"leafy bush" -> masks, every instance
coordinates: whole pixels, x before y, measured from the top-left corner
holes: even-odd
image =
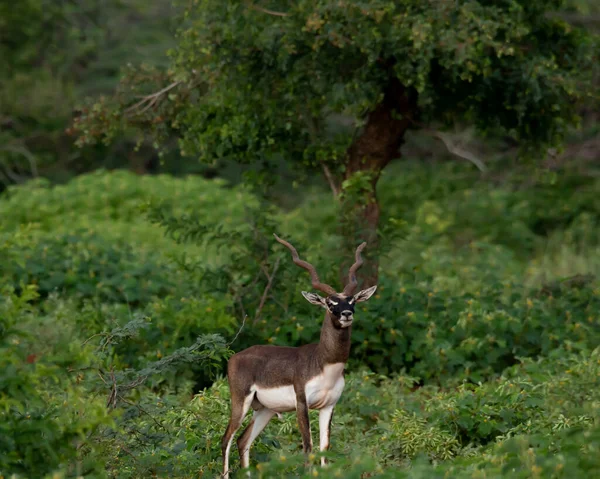
[[[47,229],[71,228],[73,224],[84,224],[90,220],[102,220],[134,222],[140,219],[140,206],[151,200],[155,202],[168,201],[175,206],[178,212],[191,211],[206,221],[216,223],[232,223],[241,218],[246,207],[253,204],[253,198],[239,187],[234,189],[226,189],[224,180],[208,180],[192,176],[180,179],[165,175],[153,176],[141,176],[125,171],[116,171],[108,172],[99,170],[92,173],[82,175],[63,185],[53,185],[48,181],[40,179],[29,182],[22,186],[9,188],[0,205],[0,214],[4,230],[30,223],[36,223]]]
[[[79,475],[86,474],[100,467],[94,455],[94,442],[89,439],[99,427],[109,425],[111,421],[102,399],[91,398],[85,389],[78,387],[76,378],[64,369],[67,364],[74,368],[81,367],[89,360],[89,356],[84,349],[72,344],[67,354],[39,355],[36,350],[37,337],[21,327],[26,318],[35,315],[28,303],[37,298],[35,287],[26,287],[19,296],[4,286],[0,292],[0,473],[14,473],[40,477],[52,471],[69,467],[71,473]]]
[[[229,414],[229,388],[219,375],[230,352],[257,343],[297,345],[317,340],[324,313],[306,302],[299,293],[310,285],[308,276],[289,261],[289,252],[272,240],[273,231],[291,239],[303,256],[318,266],[322,278],[337,286],[339,273],[334,205],[323,206],[318,196],[290,213],[263,205],[246,192],[201,179],[139,178],[129,174],[97,173],[56,188],[33,184],[12,190],[0,200],[0,327],[0,474],[30,477],[56,476],[183,477],[210,476],[221,472],[220,442]],[[295,416],[289,413],[271,422],[252,448],[252,473],[263,478],[290,475],[313,477],[451,477],[535,475],[593,476],[598,470],[599,378],[599,311],[600,291],[597,280],[586,275],[565,279],[550,277],[534,288],[525,287],[523,272],[535,265],[528,255],[543,244],[531,227],[537,214],[531,207],[521,208],[510,190],[469,207],[482,209],[468,221],[476,239],[461,245],[459,235],[467,221],[460,215],[448,218],[461,227],[444,224],[451,204],[460,200],[464,179],[449,187],[446,200],[432,203],[427,191],[406,192],[416,211],[388,224],[404,236],[390,247],[376,297],[357,312],[346,389],[334,414],[330,468],[305,470]],[[590,251],[594,244],[594,214],[587,212],[565,229],[562,223],[552,235],[574,251]],[[508,222],[492,234],[485,222],[485,211],[493,209],[498,200],[513,221],[522,221],[513,239],[501,240]],[[547,258],[562,258],[560,249],[546,249]],[[317,411],[310,412],[314,435],[318,420]],[[519,248],[519,234],[532,238]]]
[[[50,298],[45,313],[31,305],[39,298],[34,285],[24,287],[19,295],[4,287],[0,301],[0,435],[0,474],[16,474],[25,477],[40,477],[52,472],[74,475],[102,474],[107,445],[101,438],[112,438],[124,429],[131,433],[133,409],[139,414],[144,408],[131,400],[137,398],[137,389],[146,385],[164,393],[173,387],[188,390],[192,379],[188,372],[191,365],[200,369],[206,378],[219,367],[230,352],[222,337],[213,334],[203,335],[186,342],[187,346],[173,349],[161,357],[136,358],[136,364],[126,364],[128,349],[120,347],[123,342],[135,339],[144,329],[153,330],[145,318],[135,317],[123,325],[106,332],[102,331],[84,340],[75,322],[65,321],[65,315],[74,304],[63,304],[55,298]],[[118,406],[120,411],[110,414]]]
[[[484,285],[474,294],[455,294],[451,291],[436,290],[426,281],[415,284],[408,281],[399,287],[394,279],[382,276],[375,300],[357,310],[357,321],[353,327],[351,365],[366,365],[385,374],[405,368],[411,374],[426,380],[447,380],[451,378],[467,378],[473,381],[478,381],[497,373],[517,362],[518,358],[545,355],[561,345],[576,349],[600,343],[600,319],[596,313],[600,305],[600,290],[594,283],[581,286],[561,286],[551,295],[527,291],[520,286],[512,283]],[[272,318],[264,324],[257,324],[257,330],[265,340],[289,345],[317,340],[321,323],[322,311],[305,304],[299,293],[300,283],[296,295],[291,297],[287,315]],[[300,317],[311,319],[299,321]]]
[[[480,468],[502,471],[504,465],[516,466],[527,457],[533,458],[528,467],[538,464],[544,468],[561,463],[573,465],[575,471],[599,467],[592,453],[600,444],[593,439],[587,453],[576,456],[572,441],[581,444],[585,437],[594,437],[600,415],[600,349],[591,353],[571,354],[559,351],[550,359],[527,361],[512,368],[502,377],[488,384],[463,386],[450,390],[428,386],[414,390],[415,379],[404,375],[391,378],[363,371],[347,375],[346,390],[336,410],[332,436],[332,450],[326,454],[333,461],[329,468],[306,472],[307,478],[315,474],[326,477],[360,477],[359,472],[372,471],[387,477],[405,477],[408,473],[424,478],[427,471],[434,477],[453,470],[452,475],[465,476]],[[140,398],[139,403],[145,414],[132,405],[127,406],[129,421],[126,431],[141,430],[153,440],[142,445],[133,434],[122,433],[110,438],[112,457],[109,470],[130,477],[152,474],[185,477],[192,474],[217,474],[220,470],[220,439],[228,420],[229,390],[225,381],[221,380],[187,401],[187,392]],[[291,413],[272,420],[252,448],[252,459],[258,462],[259,477],[276,477],[292,473],[303,476],[303,459],[295,415]],[[318,424],[318,412],[310,411],[314,435]],[[527,456],[518,457],[527,439]],[[422,464],[421,457],[426,457],[434,466]],[[557,400],[568,396],[573,391],[572,400]],[[543,456],[550,453],[554,459],[546,461]]]
[[[175,284],[173,280],[174,272],[152,253],[139,255],[132,246],[122,241],[110,241],[95,232],[87,230],[75,230],[70,233],[55,235],[43,235],[34,242],[24,245],[15,246],[14,256],[18,254],[19,260],[0,263],[0,275],[5,277],[16,286],[20,284],[37,284],[39,293],[44,296],[56,291],[85,298],[96,298],[101,301],[120,302],[127,302],[133,305],[145,304],[154,296],[175,292]]]

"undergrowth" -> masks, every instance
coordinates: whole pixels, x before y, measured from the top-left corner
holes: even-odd
[[[0,201],[0,475],[22,477],[212,477],[220,473],[220,441],[229,415],[228,388],[222,376],[228,355],[252,344],[299,345],[317,340],[323,315],[300,297],[309,284],[307,275],[289,262],[288,252],[272,241],[273,231],[291,240],[303,256],[316,265],[325,281],[338,285],[336,207],[316,193],[290,212],[266,206],[246,191],[199,178],[139,177],[125,173],[97,172],[56,188],[38,181],[8,190]],[[397,240],[387,243],[377,295],[357,312],[345,391],[334,415],[329,468],[305,468],[294,414],[273,419],[251,449],[252,474],[258,477],[592,477],[600,472],[600,350],[600,286],[596,280],[599,181],[585,179],[578,195],[560,196],[574,180],[570,174],[520,189],[516,178],[494,188],[456,166],[443,166],[438,173],[407,163],[402,177],[382,179],[381,198],[385,206],[384,227]],[[310,413],[316,436],[317,415]]]

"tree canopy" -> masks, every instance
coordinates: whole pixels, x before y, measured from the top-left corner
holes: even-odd
[[[470,121],[484,131],[499,128],[520,140],[544,145],[555,144],[564,134],[566,126],[576,122],[575,99],[586,99],[586,83],[596,55],[592,38],[583,31],[547,14],[563,3],[555,0],[489,2],[485,1],[448,2],[407,0],[359,2],[330,1],[270,2],[271,9],[237,1],[223,3],[197,2],[185,13],[186,23],[179,33],[179,45],[172,53],[171,78],[177,82],[165,99],[176,102],[185,88],[196,97],[180,96],[186,101],[172,118],[160,118],[182,132],[184,150],[207,160],[234,154],[238,161],[257,161],[274,152],[318,163],[343,158],[358,130],[391,87],[402,87],[417,105],[413,117],[422,121]],[[327,119],[337,112],[356,120],[342,134],[330,135]],[[157,103],[143,113],[156,114]]]
[[[594,97],[590,79],[597,59],[597,38],[551,14],[563,4],[558,0],[449,1],[419,0],[354,2],[301,0],[291,4],[281,1],[258,4],[236,1],[219,2],[197,1],[186,9],[167,71],[130,69],[115,97],[102,99],[80,116],[77,126],[82,144],[110,138],[125,125],[138,127],[158,144],[174,132],[180,139],[181,152],[209,163],[227,159],[259,166],[266,181],[282,157],[305,171],[323,171],[336,194],[354,190],[362,193],[360,218],[366,221],[366,238],[373,240],[379,216],[374,190],[380,172],[399,152],[406,130],[429,125],[471,124],[484,134],[502,134],[512,138],[527,152],[559,144],[570,126],[578,124],[577,105]]]

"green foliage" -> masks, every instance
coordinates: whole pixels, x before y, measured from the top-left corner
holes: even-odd
[[[0,475],[30,476],[211,477],[221,472],[220,440],[229,417],[229,388],[221,376],[229,354],[252,344],[298,345],[317,340],[323,313],[299,295],[310,285],[308,275],[289,261],[289,252],[272,240],[273,231],[293,241],[303,257],[316,264],[323,279],[338,286],[339,239],[335,233],[337,207],[317,195],[288,213],[261,202],[245,190],[198,178],[140,177],[124,172],[96,172],[55,188],[40,181],[12,189],[0,199],[0,363]],[[565,279],[542,269],[543,261],[564,261],[561,250],[548,249],[549,242],[535,226],[543,218],[551,218],[547,232],[582,254],[596,247],[597,182],[561,173],[555,184],[567,191],[577,183],[588,202],[575,195],[562,195],[544,180],[521,189],[517,177],[494,189],[453,164],[435,171],[412,164],[400,183],[384,176],[379,193],[390,203],[385,226],[401,232],[402,239],[391,241],[376,297],[357,310],[346,389],[335,411],[329,468],[304,469],[295,415],[272,420],[251,450],[252,475],[259,477],[299,476],[304,477],[421,477],[524,476],[586,477],[598,472],[599,370],[598,280],[585,276]],[[493,223],[503,210],[510,221]],[[533,282],[531,269],[547,278]],[[317,411],[310,412],[316,436]],[[598,260],[590,252],[588,265]]]
[[[97,466],[93,457],[94,444],[88,439],[101,426],[110,424],[110,418],[101,400],[90,399],[85,389],[79,388],[75,380],[65,369],[66,364],[76,367],[89,361],[89,354],[75,344],[70,345],[68,354],[61,352],[42,356],[37,353],[37,337],[22,326],[24,322],[31,319],[35,313],[28,303],[37,298],[36,288],[31,286],[24,289],[22,295],[17,295],[5,286],[1,289],[0,313],[0,473],[15,473],[39,477],[70,464],[73,473],[80,474],[86,473]],[[65,356],[70,357],[65,363]]]
[[[149,255],[143,259],[135,254],[131,245],[122,243],[107,243],[104,238],[85,229],[50,237],[42,237],[32,245],[18,247],[23,260],[21,264],[14,262],[3,263],[0,267],[0,274],[10,279],[15,286],[22,284],[37,284],[39,293],[43,296],[55,291],[78,295],[84,298],[97,298],[102,301],[121,302],[128,302],[134,305],[148,302],[154,295],[163,295],[174,291],[174,286],[169,277],[170,270],[163,264],[157,264],[156,259]]]
[[[434,120],[449,123],[460,119],[476,125],[482,132],[502,132],[536,146],[557,144],[577,118],[574,101],[591,98],[592,90],[586,88],[597,57],[595,38],[549,14],[560,7],[561,1],[458,2],[425,2],[409,0],[395,3],[379,1],[357,4],[329,2],[272,2],[268,10],[236,1],[220,4],[199,1],[186,7],[176,49],[172,50],[169,79],[161,79],[153,91],[169,90],[150,104],[141,104],[132,118],[123,113],[134,103],[131,95],[102,100],[77,123],[82,144],[113,136],[120,121],[165,138],[165,122],[181,136],[181,151],[209,163],[227,158],[268,167],[285,158],[297,164],[334,166],[340,174],[348,166],[346,153],[370,113],[390,90],[418,99],[418,116],[425,122]],[[149,76],[134,74],[123,84],[122,91],[133,91],[136,84],[146,91]],[[343,123],[334,115],[344,115],[351,120]]]
[[[138,358],[136,368],[126,365],[128,348],[121,352],[119,346],[138,338],[141,331],[155,327],[144,318],[135,318],[109,331],[94,334],[99,340],[98,346],[94,348],[94,336],[82,341],[78,325],[64,322],[74,312],[71,305],[51,302],[42,316],[30,303],[37,298],[36,288],[32,286],[24,288],[19,296],[5,287],[0,304],[0,347],[2,368],[0,394],[1,437],[0,442],[0,473],[40,477],[55,471],[70,475],[102,474],[105,444],[99,438],[112,438],[122,430],[134,427],[129,409],[112,415],[110,410],[121,404],[133,406],[140,415],[140,406],[132,402],[139,388],[151,383],[157,391],[164,387],[189,387],[190,376],[184,372],[192,365],[199,366],[207,376],[222,364],[229,351],[222,337],[214,334],[203,335],[159,358]],[[43,335],[45,342],[40,342],[37,335]]]
[[[411,392],[415,379],[405,376],[390,378],[363,372],[348,375],[346,390],[336,412],[332,450],[327,455],[333,463],[326,469],[319,469],[316,474],[325,477],[353,477],[361,471],[377,472],[385,477],[423,476],[436,477],[450,471],[462,477],[479,468],[509,472],[508,463],[549,468],[561,463],[575,471],[594,471],[598,464],[594,454],[598,444],[595,438],[600,411],[598,351],[581,355],[557,353],[553,359],[536,362],[529,361],[513,368],[496,381],[479,386],[463,386],[455,390],[443,390],[430,386]],[[154,412],[161,421],[157,422],[147,415],[135,414],[137,427],[156,438],[150,447],[142,445],[133,437],[126,435],[114,437],[112,467],[131,478],[151,472],[186,478],[190,473],[217,474],[220,469],[220,438],[228,420],[228,389],[225,381],[218,381],[212,387],[197,394],[192,401],[183,403],[174,395],[141,399],[141,407]],[[274,419],[254,446],[252,455],[258,462],[258,477],[275,477],[292,473],[305,478],[315,474],[303,470],[303,457],[299,448],[294,414],[288,414],[281,420]],[[495,423],[493,411],[495,406],[507,419],[506,423]],[[578,449],[587,437],[591,438],[587,452]],[[460,428],[468,421],[478,423],[478,427]],[[492,436],[482,427],[492,421]],[[426,465],[420,457],[431,459],[433,465]],[[127,448],[128,453],[119,452],[119,445]],[[572,399],[557,401],[569,397],[569,390],[574,392]],[[311,419],[316,423],[317,415],[311,411]],[[526,443],[525,456],[518,455]]]
[[[83,2],[71,2],[63,0],[23,0],[14,5],[4,4],[0,6],[0,56],[3,60],[0,69],[0,191],[7,185],[22,183],[30,178],[39,176],[57,179],[69,178],[74,174],[101,166],[117,167],[128,166],[135,168],[142,167],[146,159],[137,155],[115,157],[114,153],[126,145],[133,148],[133,141],[126,135],[121,135],[113,148],[92,148],[83,150],[74,148],[70,127],[77,106],[89,95],[100,95],[113,89],[118,82],[121,68],[127,61],[146,62],[156,65],[165,64],[165,52],[173,43],[170,27],[171,1],[164,0],[151,3],[134,0],[87,0]]]
[[[306,469],[294,413],[273,420],[252,447],[251,477],[595,477],[600,475],[600,220],[600,185],[592,163],[569,166],[569,157],[554,155],[544,171],[493,161],[485,176],[460,163],[392,162],[407,128],[471,125],[481,134],[517,144],[527,154],[559,144],[583,114],[589,122],[597,101],[598,42],[592,23],[572,12],[598,12],[590,0],[333,2],[185,2],[171,10],[170,2],[25,0],[0,7],[0,370],[0,477],[214,477],[222,471],[220,441],[229,417],[229,389],[223,375],[228,356],[252,344],[298,345],[318,340],[323,314],[299,295],[310,284],[308,276],[289,261],[289,252],[273,241],[272,232],[291,240],[304,257],[316,265],[322,279],[337,287],[346,247],[356,246],[356,212],[370,209],[377,197],[383,206],[381,221],[369,223],[370,233],[380,237],[381,273],[377,295],[357,311],[345,391],[335,411],[328,469],[318,467],[320,452],[308,457],[313,466]],[[267,186],[280,180],[289,211],[224,181],[99,171],[56,185],[44,177],[63,180],[101,165],[145,171],[186,171],[199,160],[210,171],[228,164],[230,177]],[[325,172],[339,202],[313,184],[315,172]],[[175,147],[189,160],[170,162]],[[287,180],[290,171],[311,188]],[[310,411],[314,437],[319,413]],[[171,23],[179,28],[176,39],[169,34]],[[89,94],[96,99],[76,110]],[[74,151],[74,132],[82,149]]]
[[[44,228],[56,229],[60,221],[77,221],[85,224],[85,220],[118,220],[133,224],[140,215],[140,207],[151,200],[157,202],[169,200],[176,206],[178,212],[193,210],[202,219],[226,223],[238,220],[245,207],[255,204],[255,200],[240,187],[225,190],[223,180],[208,181],[198,177],[188,177],[184,179],[177,179],[167,175],[155,176],[139,176],[123,171],[108,172],[101,170],[80,176],[65,185],[53,185],[45,180],[32,181],[23,186],[10,188],[1,204],[2,223],[4,228],[15,227],[21,224],[30,223],[40,224]]]

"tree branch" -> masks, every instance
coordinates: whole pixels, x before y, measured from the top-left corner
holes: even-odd
[[[478,158],[470,152],[461,148],[461,147],[452,142],[452,141],[447,134],[434,130],[430,130],[426,132],[436,138],[440,140],[446,147],[449,152],[454,155],[467,160],[474,164],[481,172],[485,171],[486,167],[484,163]]]
[[[255,325],[259,318],[265,303],[268,296],[269,290],[271,289],[275,275],[279,267],[280,262],[280,258],[278,258],[275,263],[272,273],[269,275],[265,268],[263,269],[264,275],[268,278],[268,282],[266,286],[257,309],[254,320]]]
[[[250,8],[263,13],[274,16],[285,17],[289,16],[289,14],[287,13],[279,12],[267,9],[263,7],[258,6],[254,4],[250,4],[249,6]]]
[[[327,165],[323,164],[322,163],[322,168],[325,176],[333,193],[335,198],[338,199],[341,192],[340,188],[336,183],[330,170]]]
[[[232,343],[237,339],[241,332],[244,327],[245,323],[247,319],[247,315],[244,315],[243,321],[238,331],[234,337],[228,344],[227,346],[231,346]]]
[[[456,156],[467,160],[475,165],[482,172],[486,171],[486,167],[484,163],[472,153],[462,148],[452,141],[449,134],[445,133],[429,128],[422,124],[412,119],[411,122],[419,127],[421,131],[441,141],[449,152],[450,153]]]
[[[337,185],[333,176],[328,166],[324,163],[321,164],[325,176],[332,191],[335,199],[339,198],[341,192],[341,188]],[[316,143],[319,137],[316,122],[314,117],[313,117],[308,110],[305,114],[306,115],[307,125],[310,137],[313,142]]]
[[[134,112],[139,115],[143,113],[156,104],[160,97],[172,89],[176,87],[182,83],[182,81],[176,81],[162,89],[154,93],[149,95],[143,96],[141,100],[135,104],[125,110],[125,113],[133,112],[143,105],[145,103],[147,103],[142,110]]]
[[[124,402],[134,407],[135,407],[141,412],[151,418],[154,423],[159,427],[164,430],[167,431],[167,430],[163,424],[159,422],[156,418],[149,413],[143,408],[140,405],[128,400],[128,399],[124,398],[121,394],[118,394],[118,398]]]
[[[17,184],[20,184],[26,181],[27,178],[20,175],[18,173],[11,169],[10,165],[6,162],[4,164],[0,163],[0,167],[3,167],[3,169],[0,169],[0,173],[3,173],[4,176],[10,180]]]

